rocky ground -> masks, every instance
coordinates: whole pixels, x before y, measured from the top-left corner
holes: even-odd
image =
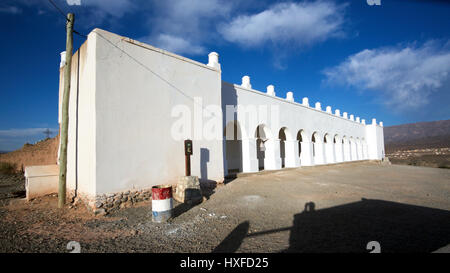
[[[82,204],[69,204],[63,209],[57,209],[57,197],[53,195],[25,202],[19,193],[24,190],[22,176],[0,175],[0,252],[69,252],[67,246],[70,241],[79,242],[82,252],[368,252],[366,246],[369,241],[379,241],[382,252],[431,252],[450,244],[450,170],[444,169],[394,165],[384,165],[374,162],[360,162],[325,166],[308,167],[240,176],[226,184],[207,191],[209,199],[194,207],[174,202],[174,218],[165,224],[153,223],[151,219],[151,201],[145,201],[105,216],[92,216]]]
[[[397,164],[417,166],[433,167],[442,168],[450,168],[450,148],[425,148],[421,149],[417,149],[401,150],[392,151],[386,154],[392,163]]]

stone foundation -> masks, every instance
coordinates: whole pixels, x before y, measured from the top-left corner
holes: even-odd
[[[105,215],[123,208],[131,207],[138,202],[147,201],[151,200],[151,188],[149,189],[134,191],[128,191],[117,193],[112,193],[99,195],[95,197],[95,199],[84,196],[79,193],[75,200],[75,203],[81,201],[96,215]],[[72,201],[74,195],[73,191],[68,194],[68,195]]]

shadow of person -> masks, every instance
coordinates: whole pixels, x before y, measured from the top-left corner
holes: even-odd
[[[235,227],[232,232],[211,252],[214,253],[235,253],[242,243],[245,237],[247,236],[249,228],[249,223],[250,222],[246,221]]]
[[[313,212],[315,209],[315,203],[313,202],[309,202],[305,203],[304,213],[305,212]]]
[[[318,210],[311,209],[311,202],[306,204],[304,212],[294,215],[293,225],[290,232],[289,247],[285,252],[361,252],[368,253],[367,244],[372,241],[378,242],[381,247],[381,252],[432,252],[450,243],[450,211],[380,200],[362,199],[361,201]]]

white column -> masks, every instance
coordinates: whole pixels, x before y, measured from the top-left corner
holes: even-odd
[[[344,141],[344,147],[343,145],[344,151],[344,161],[351,161],[350,154],[351,156],[350,150],[350,146],[349,141],[345,140],[347,141]]]
[[[368,159],[368,148],[366,143],[363,143],[363,159],[366,159],[364,160]]]
[[[314,164],[316,165],[320,164],[324,164],[324,146],[322,142],[315,142],[314,144],[313,142],[314,148]]]
[[[293,168],[294,167],[299,167],[300,165],[300,159],[298,156],[298,141],[296,140],[286,140],[285,143],[285,167]]]
[[[363,160],[363,153],[362,146],[361,142],[358,142],[357,144],[358,148],[357,146],[358,155],[358,159],[360,160]]]
[[[312,166],[314,165],[313,160],[312,145],[314,144],[311,142],[301,142],[301,149],[300,160],[301,166]]]
[[[276,170],[281,169],[280,145],[280,140],[278,139],[268,139],[264,144],[266,149],[265,150],[264,166],[265,170]]]
[[[343,152],[342,145],[343,145],[341,140],[340,140],[335,143],[334,144],[335,154],[335,158],[336,162],[342,162],[343,160]]]
[[[257,152],[256,139],[254,138],[251,138],[247,139],[242,139],[242,171],[245,172],[258,172],[259,170],[258,165]]]
[[[334,154],[334,143],[326,143],[325,145],[326,163],[335,163],[336,161]]]
[[[351,161],[353,161],[357,160],[356,144],[353,140],[350,144],[352,145],[350,145],[351,147]]]

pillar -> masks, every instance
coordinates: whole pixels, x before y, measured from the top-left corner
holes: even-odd
[[[312,147],[313,143],[311,142],[300,142],[301,146],[300,162],[301,166],[312,166],[314,165],[313,160],[313,156]]]
[[[269,139],[264,143],[265,147],[265,151],[264,166],[265,170],[276,170],[281,169],[280,145],[280,140],[278,139]]]
[[[250,138],[246,139],[242,139],[241,144],[242,142],[242,172],[257,172],[259,171],[258,164],[257,153],[256,138]]]
[[[300,159],[298,156],[298,141],[296,140],[286,140],[285,143],[285,167],[292,168],[301,166],[300,165]]]

